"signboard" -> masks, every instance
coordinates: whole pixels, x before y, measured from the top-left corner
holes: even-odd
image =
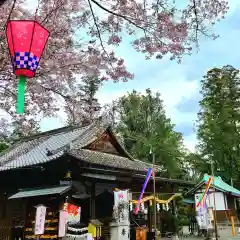
[[[39,235],[44,234],[45,219],[46,215],[46,207],[44,205],[40,205],[36,207],[36,211],[35,224],[35,232],[34,230],[35,235]]]
[[[206,198],[206,206],[212,208],[216,209],[217,211],[222,210],[226,210],[228,209],[226,195],[224,193],[220,192],[214,192],[210,191]],[[198,211],[201,206],[197,207],[197,203],[198,203],[202,195],[202,193],[198,193],[196,194],[195,195],[195,203],[196,211]],[[214,200],[215,197],[215,201]],[[215,206],[214,205],[215,202]]]
[[[63,237],[66,235],[66,231],[67,229],[66,228],[68,215],[67,211],[63,210],[60,210],[59,219],[59,226],[58,237]]]
[[[215,203],[216,209],[217,211],[222,210],[228,210],[226,195],[224,193],[220,192],[214,192],[216,193],[211,192],[209,195],[208,200],[209,205],[207,206],[214,208],[214,197],[215,199]]]

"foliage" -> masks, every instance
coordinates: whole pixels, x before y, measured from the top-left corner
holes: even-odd
[[[71,86],[72,91],[71,98],[69,98],[66,102],[65,107],[65,111],[67,115],[67,121],[68,125],[87,123],[91,122],[98,117],[99,117],[99,113],[101,108],[97,98],[96,99],[96,94],[99,89],[101,85],[101,80],[95,77],[89,77],[87,76],[82,78],[80,83],[76,85]]]
[[[174,235],[179,233],[180,229],[180,222],[178,218],[169,211],[167,211],[166,214],[165,225],[166,223],[166,232],[170,232],[174,234]]]
[[[177,213],[178,212],[177,216],[179,220],[179,225],[182,226],[187,226],[189,223],[189,219],[188,214],[189,208],[188,204],[187,207],[183,202],[183,200],[179,201],[178,202],[178,209]]]
[[[134,91],[120,98],[117,104],[117,109],[119,120],[117,127],[118,132],[121,134],[126,148],[135,158],[152,163],[152,156],[150,152],[151,147],[155,154],[156,160],[156,164],[162,165],[165,170],[167,170],[167,175],[172,176],[178,172],[177,170],[181,167],[184,152],[182,139],[182,135],[179,133],[174,131],[174,126],[166,116],[161,98],[159,93],[153,94],[149,88],[144,96]]]
[[[189,177],[190,177],[192,181],[196,181],[197,182],[201,180],[203,176],[204,173],[210,173],[211,171],[211,166],[208,164],[203,164],[203,160],[201,155],[199,153],[195,152],[189,152],[185,154],[186,171],[187,171],[191,173]]]
[[[221,170],[221,174],[224,179],[230,182],[230,179],[240,177],[239,172],[240,154],[239,143],[240,145],[239,128],[240,113],[239,111],[240,93],[239,89],[240,79],[239,71],[231,66],[225,66],[221,68],[216,68],[209,70],[201,82],[203,99],[200,103],[201,109],[198,115],[199,118],[197,135],[200,142],[198,147],[201,154],[202,163],[198,163],[200,167],[201,171],[209,171],[210,167],[210,163],[213,163],[214,171]]]
[[[227,0],[208,0],[204,1],[188,0],[185,8],[179,8],[178,4],[169,0],[140,1],[132,0],[114,0],[105,2],[94,0],[38,0],[36,20],[43,24],[50,32],[50,37],[41,60],[39,68],[35,78],[27,82],[25,113],[22,117],[21,121],[33,119],[42,112],[43,117],[57,115],[59,108],[59,99],[66,100],[71,98],[69,86],[76,84],[77,80],[74,74],[79,74],[83,76],[94,76],[102,80],[125,81],[134,77],[125,67],[124,60],[115,56],[115,47],[119,46],[125,33],[133,39],[131,43],[135,50],[144,54],[147,59],[153,57],[160,59],[167,54],[171,58],[180,60],[183,55],[191,52],[192,46],[198,42],[199,34],[215,39],[217,35],[209,33],[210,26],[223,17],[228,10]],[[10,12],[12,1],[8,0],[0,7],[0,47],[1,51],[0,62],[0,108],[7,113],[10,119],[16,118],[15,110],[17,81],[12,71],[4,32],[4,28]],[[34,19],[34,15],[25,8],[30,4],[24,0],[17,0],[10,19]]]
[[[2,141],[0,141],[0,153],[7,149],[9,146],[6,142]]]

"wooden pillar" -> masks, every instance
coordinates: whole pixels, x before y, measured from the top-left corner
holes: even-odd
[[[175,197],[172,201],[172,213],[175,217],[176,213],[176,204]],[[176,193],[175,192],[175,189],[173,184],[172,186],[172,194]]]
[[[94,182],[92,182],[91,187],[91,192],[90,190],[91,195],[90,200],[90,215],[91,219],[95,219],[95,203],[96,187],[96,183]]]
[[[149,204],[148,207],[148,224],[149,232],[152,232],[152,226],[153,224],[152,219],[153,215],[152,212],[153,208],[152,204],[152,200],[151,200],[147,203]]]

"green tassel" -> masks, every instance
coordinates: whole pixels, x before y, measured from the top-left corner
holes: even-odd
[[[26,80],[25,76],[20,76],[20,79],[18,83],[18,87],[17,104],[17,114],[21,114],[24,113],[24,106],[25,94],[25,90]]]

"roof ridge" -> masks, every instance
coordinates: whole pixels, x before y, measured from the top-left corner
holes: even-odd
[[[69,130],[73,130],[78,128],[82,128],[88,125],[91,125],[89,124],[80,126],[71,126],[71,125],[60,128],[53,129],[51,130],[38,133],[37,133],[33,135],[21,138],[18,140],[16,141],[27,141],[32,140],[36,138],[43,137],[47,135],[51,135],[61,133]]]
[[[45,136],[51,134],[56,134],[61,133],[65,131],[72,130],[80,128],[83,128],[88,126],[95,125],[99,122],[101,123],[101,119],[98,119],[92,122],[89,122],[84,124],[84,123],[77,125],[70,125],[59,128],[54,129],[42,132],[37,133],[30,136],[28,136],[21,138],[18,139],[14,142],[33,140],[35,138]]]

